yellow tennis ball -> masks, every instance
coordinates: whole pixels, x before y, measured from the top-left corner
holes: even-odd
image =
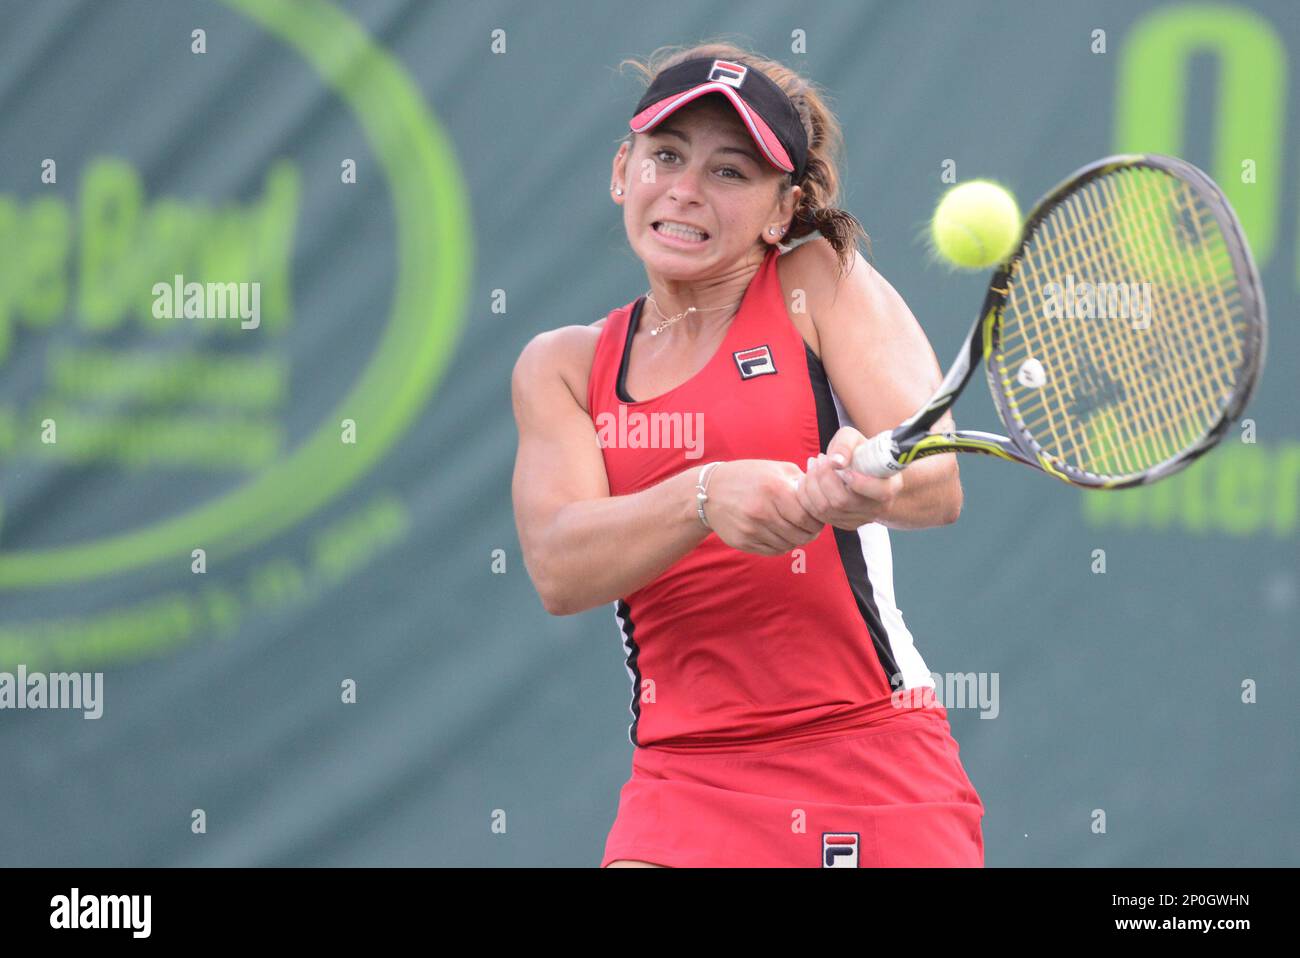
[[[1015,198],[1007,189],[989,180],[973,180],[951,188],[941,199],[931,223],[931,239],[936,252],[956,266],[973,269],[987,268],[1001,261],[1013,251],[1021,235],[1021,217]]]

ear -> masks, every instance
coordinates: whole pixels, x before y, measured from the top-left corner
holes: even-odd
[[[803,194],[801,187],[795,186],[789,192],[785,193],[780,205],[780,217],[782,222],[789,223],[798,207]]]
[[[626,165],[630,150],[629,145],[625,140],[620,146],[612,162],[611,179],[611,199],[620,206],[626,197],[627,188]],[[620,187],[625,191],[623,196],[614,195],[613,191],[616,186]]]
[[[795,186],[787,192],[779,192],[775,215],[770,225],[784,229],[780,236],[773,239],[766,225],[763,230],[761,237],[762,242],[774,245],[787,242],[794,214],[803,193],[801,187]]]

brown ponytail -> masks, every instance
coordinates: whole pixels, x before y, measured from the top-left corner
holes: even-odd
[[[647,87],[662,70],[689,59],[708,57],[737,61],[762,71],[788,95],[800,115],[810,145],[804,177],[795,185],[788,176],[781,179],[782,195],[798,184],[803,191],[783,243],[788,243],[818,231],[836,251],[842,273],[850,269],[859,237],[870,248],[870,239],[859,221],[850,213],[838,207],[840,188],[838,165],[843,146],[841,127],[816,85],[777,61],[759,56],[729,42],[708,42],[687,48],[662,47],[654,51],[646,63],[636,59],[624,59],[619,66],[630,66],[639,73]],[[635,134],[629,134],[627,140],[634,142]]]

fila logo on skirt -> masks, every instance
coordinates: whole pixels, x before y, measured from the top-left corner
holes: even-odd
[[[777,373],[768,345],[764,345],[734,352],[733,357],[739,369],[742,379],[746,380],[762,375]]]
[[[822,865],[827,868],[836,867],[859,867],[859,833],[823,833]]]

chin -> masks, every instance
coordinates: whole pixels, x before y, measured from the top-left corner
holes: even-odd
[[[710,258],[701,253],[695,254],[679,253],[661,248],[652,248],[637,250],[643,263],[655,266],[659,272],[670,278],[686,278],[697,273],[700,268],[706,265]]]
[[[641,243],[632,243],[632,247],[645,265],[653,265],[656,271],[669,278],[685,279],[698,275],[700,271],[727,259],[724,249],[715,242],[708,243],[707,247],[700,250],[676,250],[656,243],[654,237],[647,237]]]

